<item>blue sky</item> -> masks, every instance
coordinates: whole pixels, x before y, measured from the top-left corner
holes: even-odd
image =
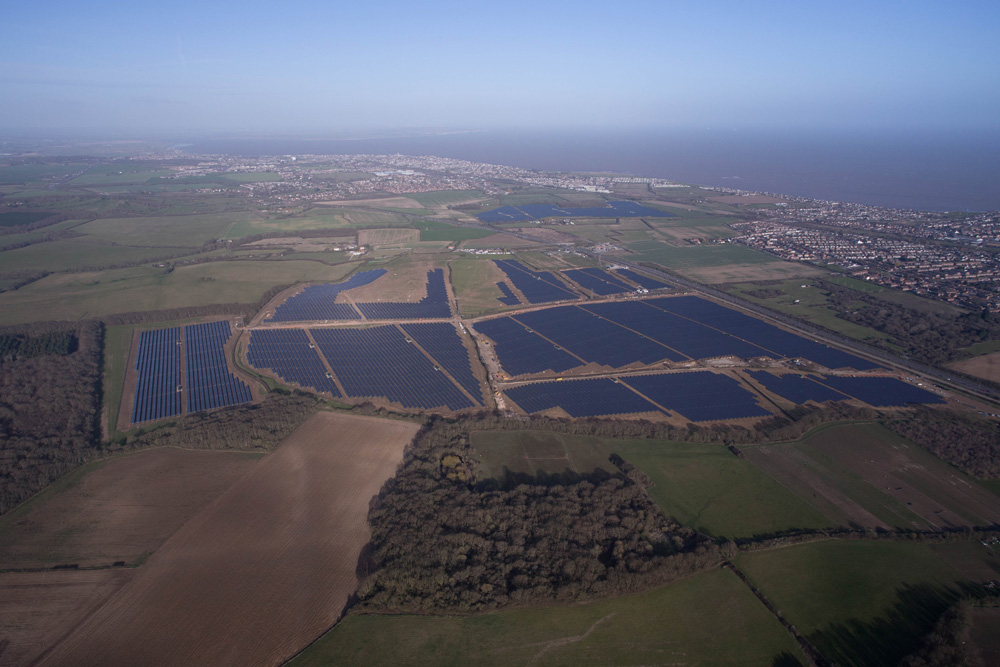
[[[421,127],[730,127],[999,129],[1000,125],[1000,3],[992,2],[701,2],[544,2],[292,2],[246,2],[224,7],[181,0],[171,3],[57,2],[5,7],[0,45],[0,127],[31,129],[115,128],[123,131],[236,130],[324,134],[358,128]]]

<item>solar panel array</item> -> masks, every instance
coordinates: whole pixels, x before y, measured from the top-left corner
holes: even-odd
[[[517,305],[521,303],[520,299],[512,291],[505,282],[501,281],[496,284],[504,296],[498,297],[498,301],[506,305]]]
[[[729,333],[772,352],[769,356],[789,358],[804,358],[829,368],[851,367],[860,370],[870,370],[878,367],[878,365],[858,357],[810,340],[734,310],[694,296],[654,299],[646,303],[677,315]]]
[[[669,410],[675,411],[692,421],[705,421],[768,416],[772,414],[756,403],[756,397],[733,378],[705,371],[686,373],[645,375],[622,378],[617,382],[608,378],[540,382],[507,389],[504,393],[526,412],[533,413],[559,407],[574,417],[584,417],[661,411],[654,402]]]
[[[337,398],[342,396],[333,379],[328,376],[328,372],[315,348],[310,347],[310,342],[305,331],[300,329],[261,329],[251,331],[248,349],[248,361],[254,368],[271,370],[285,381],[321,392],[326,392]]]
[[[281,322],[337,320],[354,320],[361,319],[356,310],[349,304],[335,303],[336,298],[342,292],[372,283],[386,273],[385,268],[359,272],[344,282],[308,286],[300,293],[290,298],[276,308],[269,321]]]
[[[181,384],[180,347],[180,327],[140,332],[135,368],[138,374],[131,422],[136,423],[149,421],[180,414],[182,410],[181,393],[177,391]]]
[[[833,389],[877,407],[898,406],[904,406],[911,403],[945,403],[944,399],[936,394],[894,378],[877,376],[867,377],[851,377],[831,376],[824,378],[820,377],[817,381]]]
[[[704,371],[686,373],[646,375],[622,378],[622,382],[626,383],[659,405],[679,413],[691,421],[703,421],[768,416],[772,414],[756,403],[755,395],[747,390],[731,377]]]
[[[562,272],[578,284],[596,294],[604,296],[614,294],[631,292],[635,290],[603,270],[596,268],[566,270]]]
[[[505,394],[526,412],[531,413],[543,411],[555,407],[560,407],[573,417],[585,417],[658,411],[654,405],[623,385],[606,378],[581,380],[542,382],[506,389]]]
[[[533,271],[516,260],[494,260],[495,264],[501,269],[531,304],[544,303],[569,299],[575,299],[579,296],[568,289],[550,272],[544,271]]]
[[[444,280],[444,273],[442,269],[434,269],[427,272],[427,295],[417,303],[396,302],[382,302],[360,303],[356,304],[367,319],[411,319],[434,318],[449,318],[452,314]]]
[[[808,377],[795,374],[788,374],[779,376],[763,371],[748,371],[752,377],[770,391],[796,404],[803,404],[810,400],[817,402],[845,400],[849,397]]]
[[[499,318],[475,323],[476,331],[494,340],[494,350],[505,371],[512,376],[530,373],[539,373],[548,370],[559,372],[581,365],[581,361],[535,334],[527,331],[525,327],[510,318]]]
[[[637,332],[672,349],[663,357],[677,361],[733,355],[743,358],[752,358],[768,354],[766,351],[729,335],[648,305],[648,301],[630,301],[583,305],[584,309]]]
[[[483,405],[482,386],[475,376],[472,367],[469,353],[455,327],[449,323],[415,323],[403,325],[403,330],[443,367],[459,385],[475,398],[478,404]]]
[[[193,412],[247,403],[252,402],[252,395],[248,386],[229,372],[227,367],[223,347],[231,336],[230,322],[223,320],[214,322],[184,326],[184,335],[187,405],[188,412]]]
[[[646,206],[630,201],[612,201],[601,207],[561,207],[551,204],[530,204],[515,206],[504,206],[478,215],[479,220],[490,223],[537,220],[549,217],[595,217],[599,218],[622,217],[675,217],[673,214]]]
[[[574,354],[588,361],[616,368],[639,362],[648,364],[658,362],[671,355],[671,351],[654,341],[575,306],[563,306],[518,314],[512,318]]]
[[[349,397],[384,397],[405,407],[429,409],[445,406],[453,411],[475,406],[451,381],[394,326],[385,325],[364,329],[314,329],[310,331],[318,346]]]
[[[614,270],[627,279],[647,289],[658,289],[672,287],[670,285],[628,269],[621,268]]]

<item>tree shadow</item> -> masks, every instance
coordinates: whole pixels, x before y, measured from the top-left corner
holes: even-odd
[[[854,619],[811,633],[807,638],[831,664],[869,666],[894,665],[920,647],[923,637],[931,631],[942,614],[961,597],[982,595],[981,587],[962,583],[953,587],[935,586],[929,584],[903,585],[897,592],[896,600],[883,616],[869,621]]]
[[[497,478],[481,480],[476,486],[476,490],[480,491],[497,490],[509,491],[520,485],[551,487],[556,486],[568,486],[585,481],[598,485],[615,476],[627,482],[627,477],[621,473],[614,474],[602,468],[596,468],[591,472],[582,473],[566,468],[560,472],[547,472],[539,469],[535,474],[513,471],[504,465],[502,474]]]

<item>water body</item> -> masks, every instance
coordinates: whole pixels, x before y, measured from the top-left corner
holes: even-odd
[[[699,131],[556,131],[495,131],[353,140],[238,137],[194,140],[185,149],[203,153],[225,153],[247,156],[293,154],[392,154],[431,155],[551,171],[611,172],[669,179],[685,183],[727,187],[873,205],[936,211],[967,211],[1000,210],[1000,132],[943,131],[841,132],[703,130]]]

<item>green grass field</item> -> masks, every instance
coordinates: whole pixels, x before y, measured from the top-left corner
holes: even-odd
[[[467,227],[462,227],[427,219],[422,219],[414,225],[420,230],[420,241],[437,242],[456,242],[484,238],[493,234],[493,231]]]
[[[832,306],[830,300],[822,289],[811,284],[809,279],[788,279],[777,285],[764,287],[748,283],[727,286],[727,291],[750,301],[789,315],[800,318],[861,341],[872,340],[893,340],[891,336],[871,328],[851,323],[837,316],[838,309]],[[784,292],[782,296],[770,298],[760,298],[750,293],[764,289],[772,289]]]
[[[457,299],[462,316],[472,318],[509,308],[496,300],[503,295],[496,286],[496,282],[503,280],[505,276],[488,258],[470,257],[464,257],[450,261],[452,287]]]
[[[31,270],[59,271],[68,270],[80,270],[121,265],[134,262],[142,262],[189,253],[192,249],[176,247],[137,248],[126,246],[116,246],[83,238],[73,238],[39,243],[0,253],[0,272]]]
[[[824,540],[817,542],[760,552],[741,554],[735,562],[764,594],[801,633],[835,664],[868,665],[895,664],[918,645],[921,638],[933,625],[949,598],[966,580],[933,551],[930,545],[890,542]]]
[[[526,665],[728,665],[741,664],[770,665],[783,653],[804,660],[792,638],[732,573],[715,569],[646,593],[584,604],[512,610],[466,617],[350,615],[289,664],[299,667],[315,665],[405,665],[409,666]]]
[[[5,246],[12,245],[24,242],[31,242],[41,239],[50,234],[65,230],[81,224],[84,220],[67,220],[62,222],[49,225],[43,227],[35,230],[20,233],[8,234],[0,236],[0,246]]]
[[[428,207],[436,207],[441,208],[458,203],[464,203],[487,198],[483,192],[476,190],[457,190],[455,191],[442,191],[407,194],[406,196],[418,202],[422,205]]]
[[[251,261],[215,262],[178,267],[170,273],[153,267],[140,267],[110,271],[51,275],[16,291],[0,294],[0,320],[7,324],[37,321],[41,312],[47,320],[72,320],[124,312],[157,310],[222,303],[253,303],[273,286],[303,282],[339,281],[356,267],[354,263],[330,266],[314,261]]]
[[[9,166],[0,166],[0,184],[24,184],[54,181],[82,170],[86,164],[80,163],[78,164],[32,164]]]
[[[291,236],[300,231],[320,229],[335,229],[353,226],[341,213],[339,208],[336,214],[329,209],[313,209],[303,216],[290,217],[261,218],[257,217],[249,218],[233,223],[219,238],[235,239],[258,234],[279,233],[286,233]]]
[[[106,419],[106,429],[109,439],[117,437],[117,423],[129,358],[133,327],[129,326],[112,326],[105,329],[104,350],[103,400]]]
[[[86,235],[88,239],[94,239],[102,242],[128,246],[145,247],[149,246],[198,247],[207,242],[220,238],[226,230],[250,218],[255,218],[258,214],[247,212],[202,215],[129,218],[116,218],[97,220],[82,225],[75,230]]]
[[[45,219],[52,216],[52,213],[44,212],[20,211],[13,211],[0,214],[0,227],[13,227],[31,224]]]
[[[596,466],[614,472],[607,459],[613,451],[646,472],[654,483],[648,493],[664,512],[684,524],[711,535],[734,538],[794,529],[817,529],[837,525],[748,462],[736,457],[721,445],[614,439],[530,431],[475,432],[472,443],[480,454],[485,475],[500,476],[505,466],[513,471],[529,473],[592,472]]]
[[[654,262],[669,268],[681,271],[685,269],[721,266],[732,264],[767,264],[776,262],[774,258],[767,255],[736,244],[676,246],[671,246],[658,241],[632,243],[627,247],[636,254],[629,255],[629,259],[636,261]]]

